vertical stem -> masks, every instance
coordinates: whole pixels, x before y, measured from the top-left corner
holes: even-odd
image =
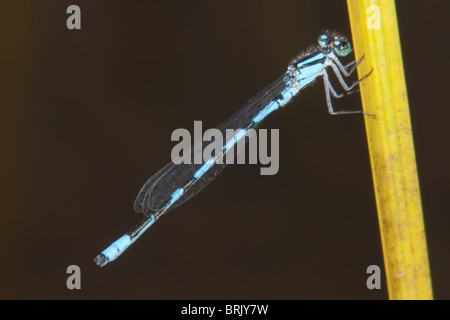
[[[388,288],[390,299],[433,299],[419,187],[403,66],[394,0],[347,0],[356,58],[360,58],[364,54],[365,58],[358,68],[359,77],[369,72],[371,67],[375,70],[361,85],[361,94],[364,112],[375,114],[376,118],[365,117],[366,128],[378,213]]]

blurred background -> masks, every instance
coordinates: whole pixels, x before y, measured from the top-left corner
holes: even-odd
[[[100,270],[92,261],[94,257],[143,218],[132,210],[134,199],[143,183],[170,160],[172,130],[179,128],[193,129],[193,120],[202,120],[205,129],[219,124],[283,72],[293,57],[315,41],[322,30],[329,27],[350,35],[346,1],[336,1],[68,1],[5,1],[0,3],[2,132],[0,237],[2,242],[0,265],[0,298],[7,299],[388,299],[384,275],[381,290],[366,289],[366,268],[374,264],[384,268],[363,117],[356,115],[330,117],[327,110],[322,82],[308,88],[283,110],[275,113],[262,124],[263,128],[280,130],[280,170],[276,176],[260,176],[259,165],[233,165],[205,190],[173,212],[163,217],[119,259]],[[448,1],[397,1],[398,16],[418,165],[435,299],[450,299],[450,252],[450,206],[447,198],[450,190],[449,150],[448,146],[450,109],[446,92],[449,88]],[[81,7],[81,30],[66,29],[66,8],[73,3]],[[81,290],[67,290],[67,266],[78,265],[81,269]],[[336,103],[336,108],[357,109],[362,107],[357,94]]]

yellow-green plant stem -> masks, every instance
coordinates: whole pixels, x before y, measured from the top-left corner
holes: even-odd
[[[388,289],[390,299],[433,299],[424,226],[409,110],[394,0],[347,0],[356,58],[365,57],[357,70],[360,77],[366,74],[373,68],[373,72],[360,86],[364,112],[375,114],[375,118],[365,117],[366,127],[382,243]]]

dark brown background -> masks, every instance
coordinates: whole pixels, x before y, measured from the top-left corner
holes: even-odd
[[[1,1],[1,41],[2,169],[0,298],[119,299],[387,299],[384,275],[382,289],[371,291],[366,288],[366,267],[375,263],[384,269],[363,118],[357,115],[333,117],[327,113],[322,83],[306,89],[293,103],[264,122],[263,128],[280,128],[280,172],[274,176],[259,176],[259,165],[230,166],[209,188],[160,221],[115,262],[100,270],[91,260],[142,218],[131,210],[134,198],[145,180],[170,160],[171,134],[175,128],[192,129],[194,120],[203,120],[205,128],[220,123],[284,71],[291,58],[314,41],[324,27],[351,33],[345,1],[65,1],[7,1]],[[449,280],[450,207],[448,202],[450,181],[448,138],[449,124],[448,1],[399,1],[397,7],[422,193],[435,298],[450,299]],[[66,28],[66,7],[72,3],[82,7],[82,31],[71,31]],[[66,288],[66,268],[74,263],[82,268],[82,289],[71,291]],[[358,94],[336,105],[348,108],[361,108]]]

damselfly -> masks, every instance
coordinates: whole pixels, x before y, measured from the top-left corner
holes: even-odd
[[[93,260],[97,265],[102,266],[115,259],[122,253],[159,218],[166,213],[178,207],[206,187],[226,166],[226,162],[222,160],[228,152],[243,138],[248,130],[257,128],[263,119],[272,112],[285,105],[304,88],[318,78],[323,77],[326,99],[329,113],[333,115],[341,114],[360,113],[373,116],[362,111],[334,111],[330,97],[341,98],[350,93],[357,91],[356,86],[371,73],[370,72],[349,86],[343,78],[349,77],[355,70],[362,58],[345,66],[340,62],[339,57],[346,57],[352,50],[352,46],[345,36],[333,31],[326,31],[318,37],[317,43],[298,55],[289,65],[286,72],[279,78],[266,87],[226,121],[218,127],[224,134],[228,128],[236,130],[236,134],[223,144],[222,150],[205,162],[200,164],[174,164],[172,161],[146,181],[135,200],[134,208],[136,212],[143,213],[146,217],[133,229],[112,244]],[[338,94],[330,83],[328,73],[331,69],[334,73],[345,93]],[[197,157],[194,149],[192,156]]]

